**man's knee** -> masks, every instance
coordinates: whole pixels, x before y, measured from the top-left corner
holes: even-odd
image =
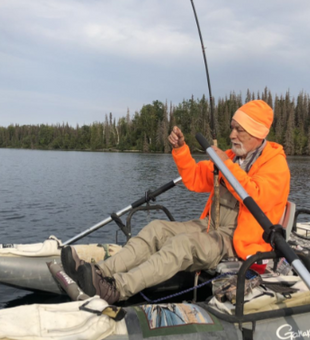
[[[161,234],[164,227],[165,227],[164,222],[166,221],[158,220],[153,220],[143,228],[141,230],[138,235],[149,234]]]
[[[153,220],[142,229],[149,228],[159,227],[163,225],[163,221],[158,219],[154,220]]]
[[[152,245],[157,249],[160,249],[165,242],[170,238],[177,234],[174,223],[169,221],[163,220],[153,220],[138,233],[137,237],[145,241],[147,244]]]

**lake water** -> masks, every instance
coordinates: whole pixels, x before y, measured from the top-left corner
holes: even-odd
[[[0,243],[30,243],[41,242],[53,234],[64,242],[88,228],[109,217],[111,213],[121,210],[143,196],[148,189],[153,190],[180,176],[170,155],[156,154],[77,152],[0,149]],[[158,197],[156,203],[166,206],[177,220],[185,220],[199,217],[208,195],[189,192],[181,183]],[[292,175],[290,199],[296,203],[298,208],[310,208],[309,194],[310,186],[310,158],[302,157],[289,157],[288,161]],[[0,309],[24,303],[42,302],[42,296],[13,288],[0,285]],[[82,240],[78,243],[115,242],[115,233],[118,228],[114,223],[110,223]],[[134,234],[152,219],[155,214],[138,213],[134,217],[132,222]],[[205,159],[205,155],[197,155],[196,160]],[[160,213],[155,215],[159,218],[165,217]]]

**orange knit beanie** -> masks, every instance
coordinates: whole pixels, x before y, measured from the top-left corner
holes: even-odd
[[[268,135],[271,125],[273,121],[273,111],[271,107],[265,102],[261,100],[255,100],[248,102],[237,110],[232,118],[234,120],[239,124],[251,135],[258,138],[263,139]]]

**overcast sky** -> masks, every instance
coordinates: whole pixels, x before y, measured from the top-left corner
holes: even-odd
[[[104,121],[105,114],[111,113],[117,118],[125,116],[128,108],[132,114],[155,100],[177,104],[190,97],[201,98],[203,93],[208,94],[208,89],[199,38],[190,0],[0,0],[0,127],[12,124],[47,124],[68,123],[72,126]],[[285,94],[288,89],[295,98],[301,90],[310,94],[310,0],[265,0],[257,1],[235,0],[194,0],[205,44],[213,96],[224,97],[234,91],[242,94],[244,99],[248,88],[255,92],[262,92],[266,85],[274,94]]]

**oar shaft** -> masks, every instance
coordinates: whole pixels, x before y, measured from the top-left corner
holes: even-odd
[[[182,181],[182,177],[179,177],[165,184],[159,188],[145,196],[134,202],[130,205],[119,211],[115,214],[119,217],[128,212],[132,209],[142,205],[143,204],[147,202],[148,202],[149,198],[154,198],[158,196],[166,191],[170,189]],[[111,222],[113,218],[109,217],[100,222],[84,231],[68,240],[63,243],[63,245],[68,245],[73,243],[88,235],[93,232],[107,224]]]
[[[205,148],[204,145],[203,147],[209,155],[213,162],[222,173],[225,178],[226,178],[233,188],[238,187],[238,194],[242,200],[249,196],[247,193],[225,165],[215,151],[209,146]],[[198,136],[197,139],[201,145],[202,145],[198,139]]]
[[[93,232],[107,224],[111,222],[113,218],[109,217],[89,228],[79,234],[64,242],[63,241],[63,245],[69,245],[76,242],[77,241]],[[121,216],[132,209],[132,205],[130,205],[125,208],[117,212],[116,214],[119,218]]]
[[[153,199],[154,196],[154,198],[172,188],[177,184],[183,180],[181,179],[183,178],[179,177],[167,183],[162,186],[154,191],[150,193],[150,195]],[[142,205],[142,204],[146,203],[146,198],[145,196],[136,201],[131,204],[132,208],[135,208]]]
[[[248,209],[258,222],[265,231],[268,231],[273,225],[269,219],[249,194],[245,190],[230,171],[225,164],[216,153],[209,145],[207,141],[202,134],[198,133],[197,132],[196,137],[201,146],[204,148],[223,175],[227,180],[243,201],[243,203]],[[287,260],[293,267],[298,274],[303,280],[310,290],[310,274],[309,272],[295,253],[292,248],[288,245],[283,236],[278,233],[274,234],[273,242],[277,249]]]

